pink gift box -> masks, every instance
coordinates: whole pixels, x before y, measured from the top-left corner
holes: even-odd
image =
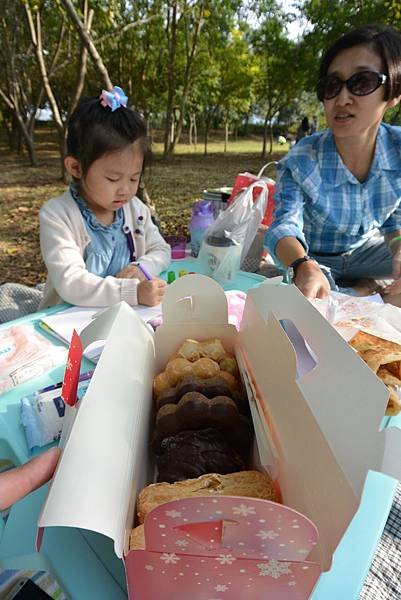
[[[39,519],[38,546],[45,526],[71,526],[95,531],[113,539],[116,555],[124,559],[130,600],[266,600],[307,600],[321,572],[330,570],[333,554],[357,510],[368,468],[401,478],[400,430],[379,431],[388,398],[387,389],[297,288],[270,280],[248,293],[240,330],[228,323],[227,298],[216,281],[201,275],[187,275],[170,284],[162,303],[163,323],[153,334],[125,302],[101,312],[80,334],[83,350],[97,338],[107,341],[86,394],[77,406],[67,406],[61,444],[64,450]],[[227,351],[236,356],[247,393],[255,432],[252,467],[269,472],[279,487],[284,505],[243,497],[195,498],[157,506],[144,521],[146,549],[128,551],[129,535],[135,519],[135,501],[140,490],[151,481],[154,470],[148,444],[153,429],[152,382],[155,374],[160,372],[186,338],[205,340],[219,337]]]

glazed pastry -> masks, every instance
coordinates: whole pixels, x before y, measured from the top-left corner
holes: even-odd
[[[192,371],[195,376],[205,379],[216,376],[220,373],[220,367],[216,362],[209,358],[201,358],[193,363],[191,363],[193,367]]]
[[[157,451],[163,439],[176,434],[183,430],[200,429],[211,427],[223,432],[229,443],[240,452],[247,452],[252,436],[250,421],[244,416],[239,413],[236,403],[230,398],[226,396],[217,396],[213,398],[209,398],[198,392],[189,392],[183,395],[177,404],[166,404],[159,409],[156,415],[155,431],[152,443],[153,450]]]
[[[224,370],[220,370],[219,375],[220,377],[224,378],[232,390],[238,390],[239,388],[239,384],[237,379],[230,373]]]
[[[153,383],[153,391],[156,398],[161,394],[171,389],[171,385],[168,377],[165,372],[162,372],[155,376]]]
[[[204,430],[192,431],[182,431],[174,436],[168,437],[162,441],[156,462],[158,470],[158,481],[173,482],[196,477],[210,472],[229,473],[245,469],[245,462],[226,440],[224,434],[216,429],[209,428]]]
[[[186,339],[179,349],[178,348],[177,357],[184,358],[192,363],[202,357],[201,353],[200,342],[190,339]]]
[[[219,362],[220,369],[229,373],[236,377],[238,376],[238,366],[235,357],[229,355],[225,355]]]
[[[188,479],[172,483],[158,483],[147,486],[140,492],[137,502],[137,513],[140,523],[144,522],[146,516],[152,509],[166,502],[183,498],[193,497],[227,495],[244,496],[278,502],[278,498],[271,479],[269,476],[258,471],[241,471],[224,475],[213,473],[209,473],[194,479]]]
[[[201,342],[201,356],[206,357],[218,362],[224,357],[226,353],[221,341],[216,338]]]
[[[197,360],[202,357],[206,357],[218,362],[226,355],[222,342],[218,339],[212,339],[201,342],[190,339],[186,339],[177,351],[177,356],[182,357],[192,362]]]
[[[192,363],[186,359],[178,357],[173,359],[168,362],[164,371],[155,376],[153,389],[156,400],[161,393],[172,388],[185,377],[192,375],[205,379],[213,377],[222,373],[218,363],[208,358],[201,358]],[[235,379],[231,375],[230,385],[237,387],[238,385]],[[233,383],[234,379],[235,385]]]
[[[164,371],[170,383],[170,386],[174,386],[180,380],[187,375],[192,374],[193,370],[193,365],[194,364],[183,358],[175,358],[168,362]]]

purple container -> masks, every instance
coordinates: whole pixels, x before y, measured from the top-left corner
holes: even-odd
[[[214,213],[213,202],[206,200],[201,200],[193,203],[192,216],[189,224],[190,236],[191,255],[197,258],[205,232],[214,221]]]

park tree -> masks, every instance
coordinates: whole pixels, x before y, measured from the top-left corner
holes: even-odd
[[[165,146],[165,156],[171,155],[180,138],[182,128],[187,116],[188,103],[190,104],[193,124],[196,113],[203,113],[209,125],[211,120],[211,115],[216,113],[216,106],[206,105],[206,99],[215,101],[217,97],[213,90],[215,82],[212,76],[211,89],[208,89],[208,71],[214,73],[221,68],[217,66],[223,57],[222,51],[226,50],[234,28],[236,12],[241,4],[240,0],[196,0],[192,2],[185,2],[177,5],[175,34],[173,27],[174,18],[171,16],[169,28],[170,32],[168,49],[167,70],[168,93],[166,113]],[[197,110],[193,100],[199,96],[199,89],[203,89],[203,98]]]
[[[247,42],[243,33],[238,30],[234,30],[231,35],[225,47],[221,49],[219,57],[220,81],[218,92],[217,105],[222,110],[224,129],[224,152],[227,152],[227,147],[230,123],[238,119],[240,116],[248,113],[252,102],[252,83],[255,72],[252,62],[252,57],[249,51]]]
[[[0,62],[2,74],[0,88],[0,104],[3,124],[8,134],[10,148],[15,150],[15,145],[22,139],[26,148],[31,164],[36,166],[37,160],[34,142],[34,136],[35,115],[44,98],[43,87],[37,84],[36,65],[25,23],[23,7],[19,2],[5,4],[0,16]],[[57,61],[57,51],[51,58],[52,69]]]
[[[387,0],[304,0],[300,5],[301,14],[309,23],[308,29],[303,38],[301,46],[303,70],[305,89],[315,89],[317,72],[320,58],[324,50],[342,34],[355,27],[374,23],[389,24],[389,9]]]
[[[258,6],[259,26],[251,32],[250,37],[256,64],[254,82],[255,108],[264,118],[264,130],[262,152],[262,157],[266,155],[268,138],[269,140],[269,154],[273,150],[273,124],[279,112],[300,95],[301,83],[299,64],[298,45],[287,37],[285,16],[274,1],[264,3]]]
[[[213,2],[213,10],[208,16],[201,36],[198,53],[194,62],[188,101],[190,128],[192,132],[198,119],[202,120],[204,139],[204,151],[207,155],[209,134],[213,122],[224,123],[224,115],[226,115],[227,129],[230,119],[237,117],[243,110],[247,111],[249,107],[250,90],[248,72],[247,74],[249,52],[244,37],[239,28],[238,11],[242,3],[237,0]],[[244,89],[248,84],[248,90]]]
[[[115,48],[109,54],[109,69],[120,84],[127,92],[130,99],[130,103],[142,112],[147,121],[150,137],[152,133],[152,122],[165,110],[166,82],[164,77],[166,60],[165,52],[164,15],[164,0],[139,0],[132,4],[132,12],[129,16],[129,20],[139,23],[136,27],[132,27],[121,35],[109,40],[109,45],[113,43]],[[127,22],[128,16],[120,11],[119,20]]]
[[[167,158],[173,156],[175,147],[179,140],[181,135],[190,94],[191,83],[194,64],[201,42],[201,32],[205,23],[211,15],[211,11],[217,8],[208,0],[168,0],[167,5],[166,34],[168,42],[167,53],[167,98],[164,143],[164,156]]]
[[[30,0],[22,0],[24,7],[32,44],[34,50],[42,84],[53,115],[53,119],[58,135],[61,170],[61,175],[64,180],[66,179],[64,163],[66,135],[67,131],[66,124],[69,115],[74,110],[81,95],[84,86],[87,67],[88,51],[84,43],[79,44],[73,39],[74,49],[71,53],[71,45],[64,44],[66,16],[59,5],[46,1],[38,2]],[[65,57],[72,53],[71,60],[76,63],[75,84],[73,88],[69,87],[70,94],[67,111],[63,111],[61,102],[58,98],[59,90],[65,89],[56,78],[53,84],[50,78],[51,66],[47,59],[51,45],[51,37],[47,35],[56,13],[56,24],[59,28],[59,34],[57,38],[55,54],[61,47]],[[83,0],[82,4],[84,19],[84,28],[89,32],[93,16],[93,11],[89,9],[88,0]],[[43,30],[47,32],[43,37]]]

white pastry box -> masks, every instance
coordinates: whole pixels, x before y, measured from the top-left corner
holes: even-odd
[[[39,520],[38,546],[45,527],[76,527],[95,531],[113,539],[116,555],[124,559],[130,600],[240,600],[244,598],[278,600],[354,598],[366,574],[374,547],[381,534],[401,470],[400,429],[379,430],[387,402],[387,389],[336,332],[295,287],[269,280],[248,293],[240,332],[228,324],[227,303],[223,290],[212,279],[199,275],[187,275],[169,286],[163,303],[163,325],[153,334],[124,302],[101,313],[81,334],[83,347],[100,338],[107,341],[86,394],[78,407],[67,408],[62,455]],[[186,338],[201,340],[220,338],[227,351],[235,353],[248,391],[255,430],[254,466],[271,471],[280,489],[284,505],[241,497],[196,498],[171,502],[154,509],[145,520],[146,550],[128,551],[129,534],[135,519],[135,500],[142,487],[154,480],[154,466],[148,446],[154,417],[152,409],[152,381]],[[355,520],[368,470],[375,479],[371,503],[364,501],[370,512],[359,530],[368,532],[368,543],[363,539],[360,561],[354,555],[361,542]],[[342,552],[342,564],[350,560],[349,572],[338,576],[331,560]],[[378,486],[384,495],[380,502],[374,492]]]

